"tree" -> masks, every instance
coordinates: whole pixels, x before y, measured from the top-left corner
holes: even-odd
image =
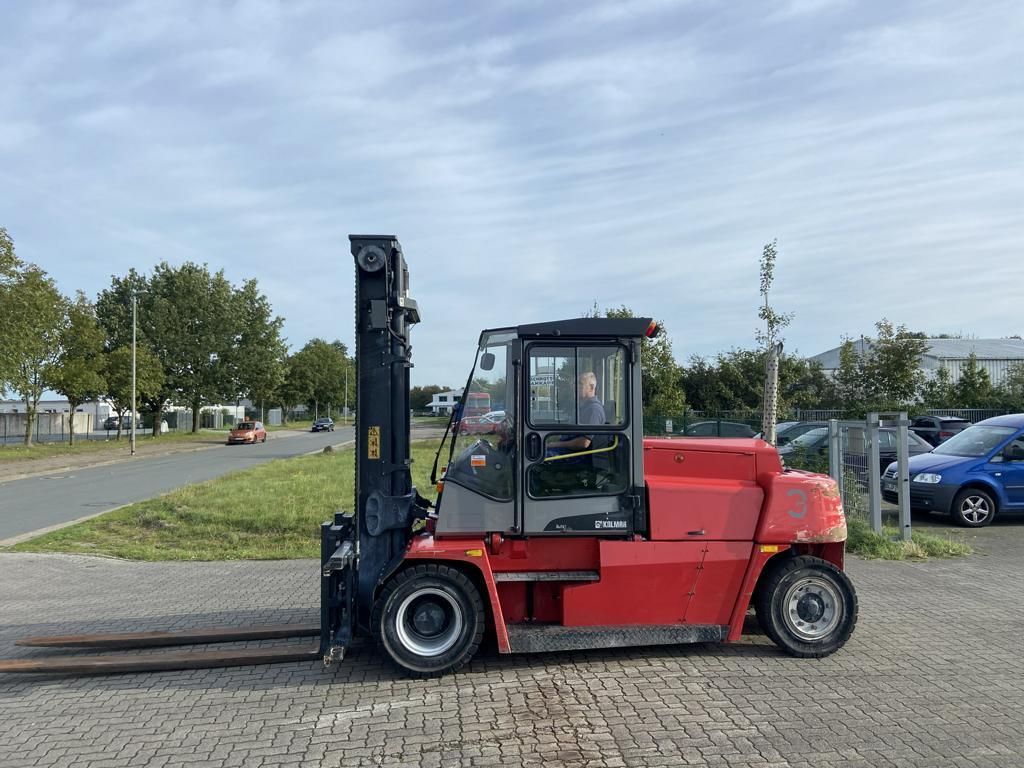
[[[13,241],[5,228],[0,227],[0,279],[9,279],[13,277],[17,270],[20,263],[16,256]]]
[[[117,384],[111,386],[111,397],[117,401],[112,392],[127,392],[126,397],[120,401],[124,408],[117,410],[119,418],[118,439],[124,414],[131,409],[130,355],[133,338],[133,295],[138,297],[138,321],[136,325],[137,370],[143,348],[153,355],[149,339],[149,318],[152,305],[152,296],[149,279],[132,269],[125,277],[111,276],[111,287],[99,293],[96,304],[97,319],[106,333],[105,349],[110,353],[127,348],[127,383],[122,385],[123,379],[119,378]],[[154,414],[153,435],[159,435],[160,416],[166,403],[174,394],[166,380],[166,374],[161,370],[160,385],[157,389],[146,391],[137,387],[137,398],[136,407],[138,411],[146,410]],[[118,355],[106,361],[116,366],[117,376],[124,370],[120,365],[121,360]]]
[[[642,397],[645,412],[652,415],[673,415],[682,414],[686,408],[686,401],[681,382],[681,369],[674,357],[671,341],[664,326],[660,322],[661,331],[655,339],[643,337],[641,345]],[[636,316],[631,309],[622,306],[617,309],[606,309],[604,316],[610,318],[632,318]],[[601,317],[596,304],[588,316]]]
[[[121,438],[121,426],[125,415],[130,412],[132,400],[132,350],[130,346],[121,346],[106,354],[105,366],[106,382],[106,393],[113,405],[118,417],[117,440]],[[162,389],[164,382],[164,370],[160,361],[147,347],[137,345],[136,354],[136,396],[139,402],[153,399]]]
[[[777,255],[777,240],[764,245],[760,263],[760,292],[765,302],[759,309],[758,315],[765,323],[765,331],[757,330],[755,336],[763,349],[764,369],[762,409],[762,432],[765,440],[771,443],[775,443],[775,430],[778,400],[779,357],[782,350],[781,330],[789,324],[793,314],[778,313],[769,304],[769,292],[774,279],[774,268]]]
[[[5,314],[8,303],[14,300],[10,293],[11,287],[23,266],[16,255],[13,241],[6,230],[0,226],[0,315]],[[6,391],[16,366],[13,348],[7,344],[0,344],[0,392]],[[3,329],[3,318],[0,316],[0,329]]]
[[[260,293],[255,280],[247,280],[231,299],[232,306],[231,316],[237,325],[234,334],[234,344],[225,354],[224,363],[231,372],[235,397],[245,397],[255,403],[272,398],[275,392],[284,381],[285,369],[286,346],[280,335],[283,319],[274,315],[268,299]]]
[[[46,388],[60,349],[60,336],[64,325],[66,300],[57,289],[52,279],[38,266],[18,262],[11,266],[9,275],[0,286],[0,337],[3,341],[4,355],[4,385],[17,393],[25,403],[26,413],[25,446],[32,446],[32,432],[41,395]]]
[[[1024,411],[1024,363],[1014,363],[1008,369],[1005,378],[1000,388],[1004,406],[1016,412]]]
[[[772,308],[769,303],[769,293],[774,280],[774,268],[777,255],[777,239],[764,245],[760,263],[760,293],[764,300],[763,305],[759,308],[758,317],[765,322],[765,330],[755,330],[755,339],[765,352],[784,340],[780,332],[791,323],[794,314],[790,313],[779,313]]]
[[[687,401],[694,409],[709,412],[738,409],[756,411],[763,407],[763,392],[759,386],[764,374],[763,349],[735,349],[727,353],[719,354],[713,363],[699,357],[693,357],[681,375]],[[788,412],[794,409],[816,408],[829,397],[830,385],[820,365],[793,355],[781,354],[779,358],[778,408],[780,412]]]
[[[961,369],[960,377],[953,389],[958,405],[965,408],[981,408],[993,406],[996,402],[998,393],[991,383],[989,375],[986,369],[978,365],[977,356],[973,351],[969,356],[966,364]]]
[[[872,341],[869,353],[864,357],[862,370],[867,389],[868,403],[872,410],[894,410],[905,407],[917,400],[925,381],[925,375],[920,365],[921,357],[929,350],[927,341],[913,336],[904,325],[896,326],[884,318],[875,324],[878,337]]]
[[[279,391],[282,402],[286,407],[293,407],[301,403],[307,404],[310,409],[318,413],[320,405],[341,404],[344,400],[344,378],[346,369],[352,371],[345,345],[338,341],[330,343],[322,339],[312,339],[300,350],[289,357],[284,382]]]
[[[905,409],[918,402],[925,386],[926,377],[920,366],[921,357],[929,350],[927,341],[908,331],[905,326],[895,326],[884,318],[875,324],[877,338],[863,338],[856,344],[848,337],[841,346],[839,366],[833,379],[836,403],[851,417],[862,417],[867,411],[889,411]]]
[[[234,345],[236,324],[231,316],[233,308],[232,288],[221,270],[212,276],[206,266],[188,262],[176,268],[164,263],[157,265],[149,282],[149,293],[145,298],[145,311],[139,321],[145,329],[149,344],[163,364],[168,399],[176,399],[190,406],[193,414],[192,432],[198,432],[201,407],[206,404],[235,398],[235,370],[230,360]],[[162,407],[154,415],[154,435],[158,434]]]
[[[88,400],[97,398],[105,389],[103,348],[105,335],[96,318],[95,309],[80,290],[75,301],[68,305],[66,320],[60,334],[60,351],[50,378],[50,386],[68,400],[71,414],[69,424],[69,443],[74,445],[74,416],[78,407]]]
[[[948,369],[941,367],[936,372],[934,376],[926,380],[922,387],[921,394],[922,403],[925,408],[939,408],[948,407],[956,402],[956,394]]]
[[[449,391],[448,387],[436,385],[428,385],[424,386],[415,386],[410,389],[410,408],[414,411],[422,411],[426,409],[428,405],[432,400],[434,395],[444,392]]]
[[[207,266],[188,262],[175,268],[165,262],[158,265],[149,279],[133,271],[121,278],[113,277],[111,287],[100,295],[96,308],[107,333],[108,351],[131,343],[132,293],[138,293],[138,345],[148,347],[163,364],[164,381],[158,392],[149,393],[141,399],[153,416],[153,433],[158,436],[161,415],[167,402],[172,400],[190,405],[193,412],[193,431],[199,431],[201,406],[211,403],[233,401],[243,396],[255,399],[270,398],[283,381],[285,346],[279,335],[283,320],[274,316],[267,298],[259,292],[256,280],[247,280],[236,290],[221,271],[211,274]]]

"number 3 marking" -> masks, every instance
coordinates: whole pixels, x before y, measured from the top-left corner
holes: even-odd
[[[788,497],[796,497],[794,508],[789,510],[789,515],[794,518],[799,519],[805,517],[807,510],[807,495],[803,490],[797,489],[789,489],[786,495]]]

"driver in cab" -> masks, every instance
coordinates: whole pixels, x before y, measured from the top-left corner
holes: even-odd
[[[596,390],[597,382],[596,375],[591,371],[581,373],[578,377],[578,392],[579,396],[578,413],[578,423],[582,425],[599,425],[605,423],[605,413],[602,401],[596,397]],[[589,435],[562,435],[561,439],[547,442],[545,454],[549,457],[563,455],[589,450],[592,444],[592,439]],[[566,459],[565,463],[575,463],[573,459]]]

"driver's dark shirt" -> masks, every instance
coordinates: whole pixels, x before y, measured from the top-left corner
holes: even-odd
[[[605,414],[603,404],[597,397],[583,399],[579,404],[578,417],[578,423],[582,425],[587,424],[592,425],[605,423]],[[546,453],[548,457],[580,452],[588,449],[572,448],[549,448]],[[586,457],[575,457],[555,462],[561,466],[583,463]],[[559,437],[559,441],[569,441],[581,436],[591,439],[588,435],[572,434],[564,434]]]
[[[603,403],[598,398],[594,397],[585,399],[579,403],[579,424],[604,424],[605,420],[605,415]]]

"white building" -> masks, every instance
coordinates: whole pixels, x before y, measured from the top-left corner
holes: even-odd
[[[433,415],[450,414],[461,399],[464,389],[459,387],[459,389],[435,394],[427,406],[431,411]]]
[[[94,423],[100,423],[107,417],[114,414],[113,406],[105,400],[85,402],[75,410],[79,413],[87,413],[93,416]],[[65,399],[59,400],[40,400],[37,407],[37,413],[70,413],[70,403]],[[0,413],[26,413],[24,400],[15,399],[0,401]]]
[[[978,366],[986,370],[992,383],[997,386],[1003,382],[1011,365],[1024,363],[1024,340],[1018,339],[927,339],[928,351],[920,358],[920,367],[931,377],[940,369],[948,370],[952,384],[958,381],[972,353],[976,355]],[[832,377],[838,368],[841,347],[836,347],[807,359],[821,364],[826,374]],[[871,343],[862,339],[853,341],[855,349],[860,355],[871,347]]]

